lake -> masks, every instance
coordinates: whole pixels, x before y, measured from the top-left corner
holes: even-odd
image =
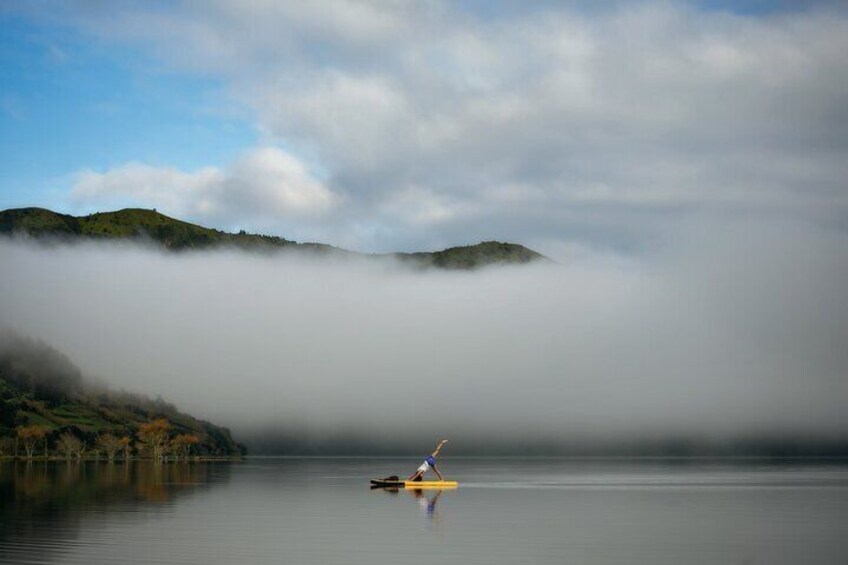
[[[420,461],[408,458],[251,458],[236,462],[192,463],[0,463],[0,563],[78,564],[97,563],[261,564],[572,563],[764,563],[848,563],[848,462],[799,460],[577,459],[442,458],[441,467],[447,478],[461,481],[457,490],[389,492],[369,489],[367,478],[412,472]]]

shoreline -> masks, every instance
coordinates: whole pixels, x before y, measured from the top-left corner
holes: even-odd
[[[245,459],[245,456],[200,456],[187,458],[167,458],[159,460],[151,458],[136,457],[128,458],[116,458],[112,460],[101,457],[94,457],[70,458],[51,456],[38,456],[30,458],[11,455],[1,455],[0,462],[22,462],[26,463],[33,462],[66,462],[71,463],[88,462],[115,463],[125,463],[145,461],[157,463],[185,463],[204,462],[227,461],[240,461]]]

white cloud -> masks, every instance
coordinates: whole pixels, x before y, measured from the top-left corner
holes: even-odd
[[[430,226],[453,219],[463,213],[462,205],[451,201],[444,197],[418,187],[409,187],[393,193],[383,206],[382,211],[389,217],[401,218],[411,224]]]
[[[231,200],[233,206],[245,206],[249,211],[258,212],[265,210],[283,217],[288,215],[319,216],[329,211],[336,204],[337,196],[310,175],[302,163],[290,155],[273,148],[257,148],[248,153],[234,165],[218,190],[223,200]]]
[[[210,167],[187,173],[171,167],[154,167],[137,163],[130,163],[112,168],[104,172],[84,171],[78,174],[71,193],[72,201],[78,205],[134,205],[158,208],[173,215],[228,226],[260,223],[268,225],[289,220],[307,220],[319,218],[329,212],[340,202],[340,197],[310,175],[304,165],[292,156],[276,148],[260,147],[249,151],[226,169]]]
[[[234,98],[253,111],[259,128],[272,142],[282,141],[292,155],[308,157],[326,172],[326,189],[348,196],[346,208],[320,229],[326,236],[369,249],[392,249],[401,241],[420,248],[447,237],[457,243],[485,237],[601,241],[645,238],[667,213],[679,217],[708,208],[750,214],[845,215],[848,141],[848,18],[845,11],[831,5],[763,15],[742,15],[672,2],[613,3],[586,12],[570,4],[504,8],[485,15],[449,2],[332,1],[308,3],[208,1],[201,6],[187,1],[162,10],[143,3],[118,9],[90,3],[62,16],[87,32],[112,41],[130,41],[149,49],[178,71],[206,73],[225,82]],[[459,210],[442,212],[439,234],[422,231],[418,209],[393,217],[384,213],[412,187],[442,204],[477,208],[474,222]],[[511,194],[508,217],[490,201],[496,193]],[[623,231],[608,219],[611,206],[627,229]],[[599,224],[584,219],[580,230],[573,229],[575,218],[599,217]],[[241,206],[235,199],[226,202],[243,213],[256,206]],[[540,206],[551,221],[537,222]],[[399,239],[385,242],[387,232]]]
[[[139,163],[127,163],[102,173],[89,170],[78,173],[71,194],[72,199],[78,203],[91,203],[125,198],[141,203],[157,203],[164,208],[184,211],[188,208],[205,208],[204,200],[211,187],[220,184],[223,176],[217,168],[207,168],[191,173],[183,172],[174,168],[159,168]]]

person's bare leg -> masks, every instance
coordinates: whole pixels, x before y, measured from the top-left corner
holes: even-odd
[[[442,481],[446,480],[444,478],[436,466],[433,466],[432,469],[437,475],[441,481]]]

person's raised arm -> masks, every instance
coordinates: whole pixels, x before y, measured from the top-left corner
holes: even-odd
[[[448,442],[448,440],[447,439],[443,439],[438,445],[432,454],[432,457],[437,457],[444,444]]]

